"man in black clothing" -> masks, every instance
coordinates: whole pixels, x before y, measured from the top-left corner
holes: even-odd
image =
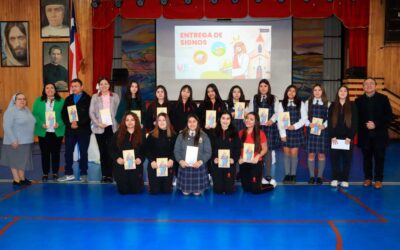
[[[54,83],[58,91],[68,91],[68,72],[66,68],[62,65],[61,65],[63,54],[62,48],[58,45],[54,45],[50,47],[49,52],[50,60],[51,62],[43,66],[43,74],[44,84],[50,83]]]
[[[66,126],[65,139],[65,175],[57,180],[60,181],[71,181],[75,179],[72,167],[73,161],[73,154],[76,143],[78,143],[80,156],[79,164],[80,172],[80,178],[82,182],[87,182],[88,158],[88,149],[90,140],[91,132],[89,112],[90,102],[91,104],[91,98],[87,93],[83,91],[83,86],[82,81],[78,79],[74,79],[71,83],[72,94],[66,98],[62,112],[62,118]],[[70,121],[68,111],[68,107],[76,105],[78,121]]]
[[[373,179],[375,182],[375,188],[380,189],[382,186],[384,167],[384,157],[386,148],[389,142],[388,131],[388,126],[392,118],[392,110],[387,96],[376,92],[376,81],[372,78],[367,78],[363,84],[364,94],[355,100],[358,108],[359,125],[358,134],[358,144],[361,148],[363,153],[364,176],[364,186],[370,186]],[[373,173],[373,158],[375,163],[374,176]]]

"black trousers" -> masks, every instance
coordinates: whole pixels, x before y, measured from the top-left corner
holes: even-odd
[[[233,193],[235,190],[236,169],[236,165],[232,164],[229,168],[218,168],[218,165],[214,164],[212,164],[212,171],[211,173],[213,181],[213,189],[215,193]]]
[[[102,174],[102,176],[108,177],[112,177],[112,160],[109,154],[109,152],[108,148],[113,136],[112,126],[109,126],[104,129],[104,133],[102,134],[95,134],[98,145],[100,155],[100,159]]]
[[[144,185],[143,174],[143,165],[137,165],[135,170],[125,170],[123,165],[114,164],[114,177],[118,191],[121,194],[135,194],[143,192]]]
[[[348,182],[351,166],[353,152],[352,148],[349,150],[343,150],[331,149],[331,154],[332,176],[332,180],[344,181]]]
[[[148,176],[149,182],[149,190],[151,194],[167,193],[171,193],[172,191],[172,183],[174,174],[173,167],[169,168],[168,169],[168,176],[164,177],[157,177],[157,174],[156,169],[152,169],[150,162],[149,163],[147,169]]]
[[[386,147],[384,146],[378,146],[374,143],[374,139],[370,139],[368,145],[362,148],[363,157],[364,177],[365,179],[379,181],[383,181],[384,167],[384,162]],[[373,161],[375,162],[375,166],[373,166]],[[374,171],[374,176],[373,173],[373,169]]]
[[[52,173],[54,174],[58,174],[60,163],[60,150],[63,137],[57,137],[55,133],[51,133],[47,132],[45,136],[46,137],[38,137],[39,139],[39,144],[41,152],[41,154],[42,170],[44,175],[48,175],[50,171],[50,164],[51,162]]]
[[[246,163],[241,164],[240,167],[240,175],[241,179],[242,187],[245,192],[251,192],[255,194],[260,194],[269,191],[273,190],[274,188],[273,186],[269,184],[265,185],[262,185],[262,180],[263,162],[261,161],[256,164]]]

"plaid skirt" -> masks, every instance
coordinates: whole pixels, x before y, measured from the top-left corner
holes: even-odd
[[[177,188],[184,192],[189,192],[187,193],[196,192],[202,192],[208,188],[209,186],[208,172],[205,164],[204,164],[199,168],[195,169],[197,168],[188,167],[184,168],[180,167],[178,173],[177,184]]]
[[[275,150],[281,148],[282,144],[278,129],[277,125],[275,122],[273,125],[269,126],[262,126],[262,129],[266,135],[267,138],[268,150]]]
[[[283,142],[283,146],[285,147],[292,148],[299,148],[304,146],[305,142],[304,131],[304,127],[302,127],[296,130],[286,130],[286,134],[287,142]]]
[[[310,128],[307,128],[307,136],[306,151],[309,153],[324,153],[328,152],[329,146],[329,140],[328,136],[327,129],[322,130],[320,135],[318,136],[319,135],[310,134]]]

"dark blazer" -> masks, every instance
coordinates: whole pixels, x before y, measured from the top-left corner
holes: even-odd
[[[73,94],[69,95],[65,100],[64,105],[62,111],[62,118],[66,127],[66,135],[73,134],[89,135],[91,134],[91,130],[90,126],[91,120],[89,114],[89,110],[91,101],[91,97],[85,92],[83,90],[82,95],[82,96],[76,104],[74,102]],[[72,105],[76,105],[77,109],[78,117],[78,128],[76,129],[72,129],[71,126],[68,115],[67,107]]]
[[[361,96],[356,99],[356,103],[358,110],[359,127],[358,132],[358,144],[361,148],[367,146],[370,138],[374,138],[375,145],[379,147],[385,147],[389,142],[388,132],[388,128],[389,124],[393,118],[392,111],[388,98],[384,95],[376,92],[373,96],[369,97],[365,94]],[[374,130],[369,130],[366,126],[367,121],[373,121],[376,126]],[[369,98],[371,98],[370,101],[372,101],[371,112],[369,112],[368,104]]]

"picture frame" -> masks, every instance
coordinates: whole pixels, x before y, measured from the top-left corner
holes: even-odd
[[[43,84],[54,83],[58,92],[68,92],[69,88],[69,42],[43,42],[43,49],[42,53],[43,63]]]
[[[40,30],[42,38],[53,38],[70,37],[70,0],[40,0]]]
[[[1,67],[30,67],[30,54],[29,37],[30,33],[29,28],[29,21],[5,21],[0,23],[1,57]]]

